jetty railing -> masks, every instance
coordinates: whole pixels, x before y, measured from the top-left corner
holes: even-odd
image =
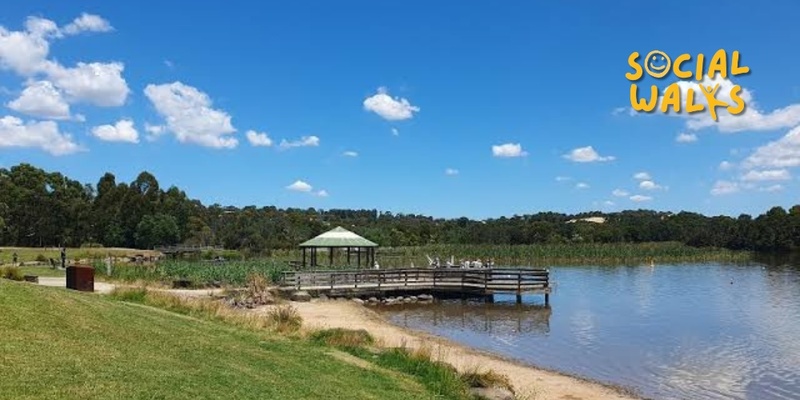
[[[467,293],[472,292],[488,295],[499,293],[521,294],[538,292],[548,294],[550,289],[549,270],[537,268],[497,268],[475,269],[430,269],[419,268],[413,269],[360,270],[314,271],[288,271],[283,273],[281,287],[297,290],[314,290],[321,291],[342,289],[387,291],[394,290],[425,290],[459,292]]]

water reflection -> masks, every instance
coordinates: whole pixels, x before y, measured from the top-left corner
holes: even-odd
[[[792,260],[773,258],[765,262],[746,265],[675,265],[600,267],[553,267],[550,274],[557,288],[551,298],[551,308],[529,305],[446,302],[436,306],[414,306],[384,310],[393,322],[415,329],[426,330],[478,348],[546,367],[636,388],[645,396],[658,399],[800,399],[800,270]]]

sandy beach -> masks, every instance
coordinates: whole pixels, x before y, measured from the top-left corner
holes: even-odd
[[[521,398],[543,400],[632,400],[637,398],[614,388],[582,379],[525,365],[474,349],[469,348],[439,337],[399,327],[390,323],[375,312],[364,306],[348,301],[315,301],[309,302],[292,302],[302,316],[304,326],[308,329],[335,328],[365,329],[384,346],[391,347],[404,346],[408,348],[415,349],[425,346],[443,361],[452,365],[461,371],[478,369],[483,370],[491,370],[508,376]],[[269,307],[258,308],[255,312],[265,313]]]

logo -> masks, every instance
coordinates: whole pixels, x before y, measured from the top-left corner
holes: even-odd
[[[643,77],[645,72],[654,79],[662,79],[671,73],[681,80],[666,87],[661,98],[659,112],[668,113],[670,109],[676,113],[685,112],[691,114],[707,110],[714,121],[718,120],[716,109],[723,106],[731,115],[741,114],[745,108],[745,102],[740,96],[742,88],[738,85],[734,85],[727,94],[719,93],[720,83],[709,85],[703,84],[706,76],[712,80],[718,75],[722,78],[750,73],[750,67],[740,65],[740,53],[734,50],[730,57],[724,49],[719,49],[710,59],[706,66],[704,53],[696,55],[693,71],[686,69],[692,62],[692,54],[681,54],[673,60],[663,51],[655,50],[648,53],[643,61],[643,65],[639,63],[640,53],[634,51],[628,58],[628,65],[634,70],[625,74],[626,78],[632,82],[630,89],[630,99],[632,108],[639,112],[653,112],[659,104],[659,90],[657,85],[651,85],[649,98],[640,98],[638,81]],[[690,86],[683,92],[681,82],[695,80],[698,84]],[[705,99],[705,104],[698,103],[697,98],[702,95]],[[730,103],[719,98],[730,98]]]

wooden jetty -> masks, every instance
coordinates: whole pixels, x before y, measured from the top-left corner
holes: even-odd
[[[550,284],[548,269],[526,268],[442,269],[414,268],[410,269],[359,270],[294,271],[284,272],[280,286],[282,290],[292,291],[299,290],[320,294],[339,296],[381,296],[391,293],[432,293],[449,296],[474,297],[484,297],[490,300],[494,294],[514,294],[518,303],[522,303],[522,296],[528,294],[544,294],[545,305],[549,305]]]

